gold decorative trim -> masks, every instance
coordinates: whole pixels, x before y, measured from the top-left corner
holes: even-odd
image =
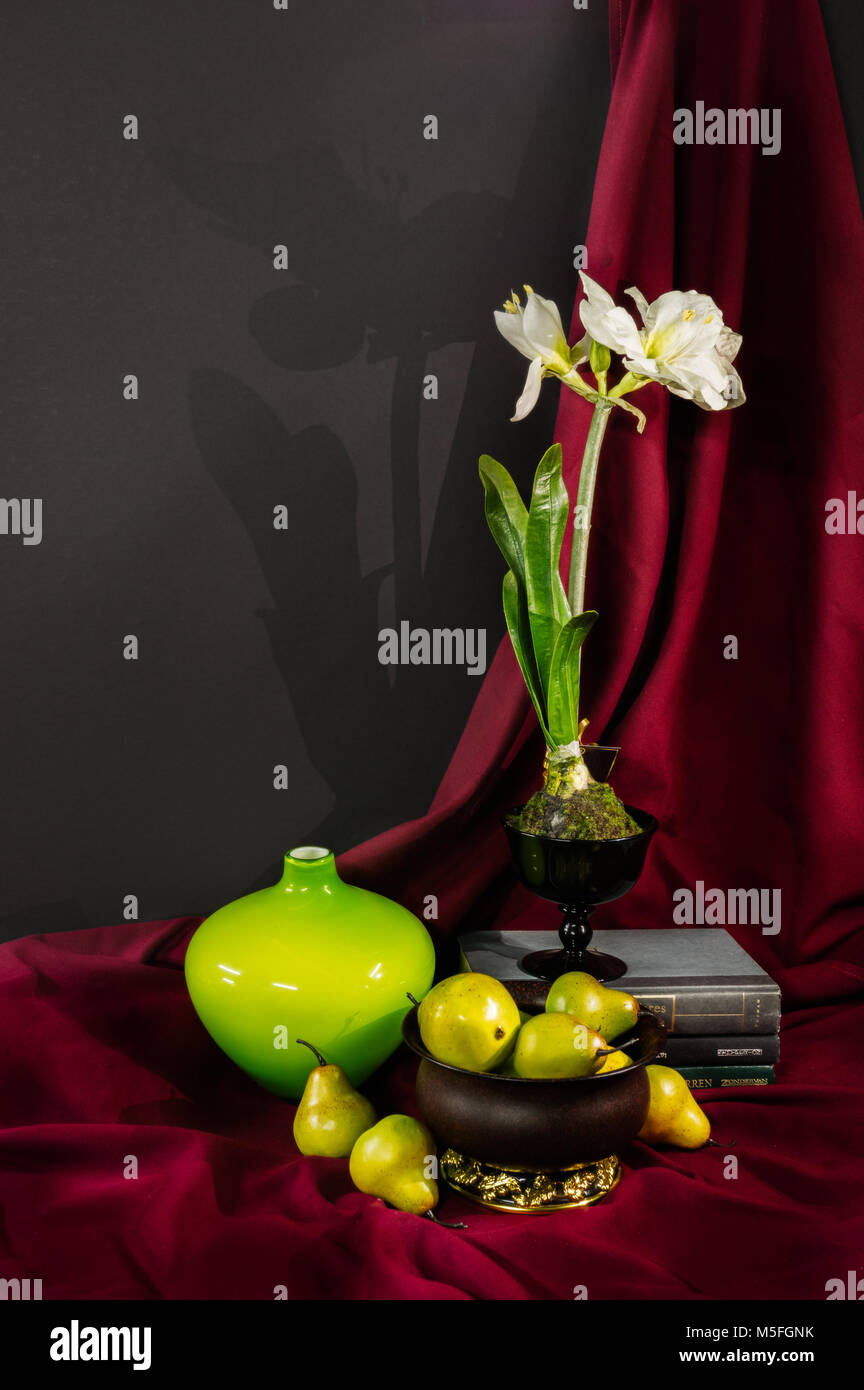
[[[455,1191],[487,1208],[504,1211],[531,1212],[589,1206],[599,1201],[618,1184],[621,1174],[620,1162],[615,1155],[568,1169],[553,1171],[512,1169],[482,1162],[448,1147],[440,1158],[440,1174]]]

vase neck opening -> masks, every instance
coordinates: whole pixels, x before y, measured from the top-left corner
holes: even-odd
[[[326,848],[319,846],[302,846],[289,850],[285,858],[297,863],[307,864],[318,863],[332,857],[332,852]]]
[[[281,890],[287,893],[314,891],[332,892],[341,885],[336,869],[333,851],[321,846],[298,846],[285,853],[284,870],[279,886]]]

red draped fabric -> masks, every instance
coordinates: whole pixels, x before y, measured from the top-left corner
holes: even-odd
[[[614,85],[587,236],[589,273],[616,295],[633,283],[651,298],[672,287],[709,292],[745,338],[738,364],[750,398],[742,409],[715,418],[650,388],[640,395],[649,423],[641,440],[626,416],[614,420],[602,462],[589,567],[589,598],[601,615],[584,656],[591,735],[623,744],[617,791],[661,820],[642,882],[605,918],[629,926],[671,925],[671,895],[676,886],[771,887],[783,892],[779,935],[738,927],[737,936],[781,979],[787,1008],[778,1086],[715,1096],[708,1108],[719,1140],[736,1140],[737,1178],[728,1174],[724,1147],[690,1154],[631,1146],[622,1185],[599,1207],[522,1220],[446,1199],[445,1216],[468,1221],[466,1232],[443,1231],[352,1190],[345,1162],[299,1158],[291,1138],[291,1108],[248,1082],[209,1041],[191,1009],[179,966],[194,922],[146,924],[26,939],[0,949],[0,1277],[42,1278],[45,1297],[269,1297],[281,1285],[295,1298],[571,1298],[577,1285],[594,1298],[825,1298],[825,1282],[859,1268],[864,1226],[861,1209],[864,857],[859,813],[864,799],[864,723],[861,719],[864,537],[826,533],[825,503],[857,489],[864,427],[856,329],[863,313],[861,216],[817,0],[611,0]],[[542,749],[508,642],[498,652],[429,814],[342,856],[342,873],[417,906],[428,892],[439,896],[442,930],[456,929],[471,909],[544,926],[556,915],[513,891],[501,904],[507,855],[499,816],[536,784]],[[672,113],[697,104],[781,111],[782,149],[770,155],[751,145],[675,146]],[[379,1110],[415,1110],[412,1063],[398,1056],[369,1086]],[[565,395],[557,422],[569,484],[575,480],[588,421],[584,402]],[[737,661],[723,657],[727,637],[737,638]]]
[[[467,1222],[467,1231],[444,1231],[353,1190],[344,1160],[298,1158],[291,1134],[292,1106],[252,1084],[211,1043],[189,1005],[180,963],[194,922],[187,920],[22,939],[0,950],[0,1125],[0,1278],[42,1278],[44,1298],[236,1298],[272,1300],[280,1286],[293,1298],[573,1299],[575,1285],[586,1286],[589,1298],[825,1298],[825,1281],[861,1267],[860,1082],[861,1009],[837,1006],[792,1015],[787,1029],[785,1079],[770,1094],[734,1093],[709,1107],[717,1138],[737,1140],[738,1178],[724,1178],[726,1148],[692,1154],[631,1145],[620,1186],[596,1208],[529,1217],[484,1211],[449,1195],[442,1200],[442,1220]],[[363,1088],[380,1112],[414,1112],[413,1066],[398,1057]]]

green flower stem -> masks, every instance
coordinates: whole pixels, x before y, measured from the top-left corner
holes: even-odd
[[[646,385],[650,384],[651,378],[643,377],[641,378],[634,374],[628,371],[621,379],[609,394],[611,399],[618,399],[625,395]]]
[[[606,429],[613,407],[608,398],[601,398],[596,402],[581,465],[576,505],[570,562],[568,593],[571,613],[576,615],[584,612],[584,599],[588,550],[592,509],[599,459]]]

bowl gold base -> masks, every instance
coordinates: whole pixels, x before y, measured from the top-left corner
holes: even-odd
[[[599,1202],[617,1185],[621,1175],[620,1161],[615,1155],[556,1171],[536,1171],[506,1168],[474,1159],[448,1147],[440,1159],[440,1174],[452,1189],[471,1201],[490,1209],[515,1212],[537,1212],[589,1206]]]

